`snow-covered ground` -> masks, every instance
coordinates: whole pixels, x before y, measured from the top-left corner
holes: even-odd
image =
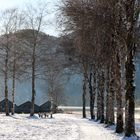
[[[13,116],[7,117],[3,114],[0,114],[0,140],[122,140],[123,136],[122,135],[118,135],[114,133],[114,130],[107,128],[106,128],[102,125],[96,122],[91,121],[87,119],[82,119],[80,114],[55,114],[53,119],[46,118],[42,119],[38,118],[38,115],[32,118],[29,117],[29,114],[17,114]],[[137,123],[137,129],[139,125]],[[140,128],[139,130],[136,131],[140,131]]]

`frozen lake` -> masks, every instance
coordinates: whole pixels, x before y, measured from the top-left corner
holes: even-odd
[[[63,110],[68,113],[76,113],[81,114],[82,112],[82,107],[72,106],[59,106],[58,108]],[[140,120],[140,108],[135,108],[135,118]],[[87,107],[86,108],[87,114],[89,114],[89,109],[91,108]],[[95,106],[95,112],[97,110]]]

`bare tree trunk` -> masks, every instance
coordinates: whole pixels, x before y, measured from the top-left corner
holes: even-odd
[[[12,110],[12,115],[14,115],[15,111],[15,85],[16,79],[15,81],[16,69],[16,60],[14,58],[13,69],[13,79],[12,83],[13,81],[12,86],[12,107],[11,112]]]
[[[109,122],[109,67],[107,67],[106,78],[106,112],[105,123],[108,124]]]
[[[135,120],[134,116],[135,110],[135,99],[134,95],[135,90],[134,81],[134,76],[135,66],[133,61],[134,61],[135,48],[134,39],[134,28],[136,20],[137,20],[135,16],[135,0],[126,0],[124,4],[125,4],[126,20],[127,38],[126,37],[127,53],[127,58],[125,66],[126,70],[126,98],[125,119],[125,136],[129,137],[133,135],[135,135]],[[128,26],[129,24],[129,28]]]
[[[121,88],[122,90],[121,85],[121,69],[120,56],[118,51],[116,58],[117,62],[116,60],[116,69],[115,67],[116,71],[116,82],[117,86],[116,84],[117,91],[116,95],[117,107],[117,118],[116,129],[116,133],[122,133],[123,131],[123,114],[122,99],[122,93]]]
[[[112,66],[111,65],[110,74],[109,89],[109,119],[108,124],[110,125],[114,124],[115,121],[114,120],[115,116],[114,118],[114,103],[115,97],[114,99],[115,95],[114,82],[115,82],[114,75],[114,70]]]
[[[97,82],[97,121],[101,119],[100,112],[100,107],[101,97],[99,87],[99,74],[98,72],[97,79],[98,79]]]
[[[97,82],[96,84],[97,80],[96,71],[94,69],[93,76],[93,116],[95,120],[95,107],[94,109],[96,95],[96,86]]]
[[[83,118],[86,118],[86,78],[84,78],[84,79],[83,83],[84,81],[83,86],[83,94],[82,98],[83,104],[83,111],[82,109],[83,113]]]
[[[84,81],[83,86],[83,95],[82,99],[83,103],[83,118],[86,118],[86,91],[87,93],[86,89],[87,85],[87,82],[88,78],[87,80],[88,76],[87,70],[88,68],[87,61],[84,60],[84,58],[82,62],[84,73],[84,79],[83,83]]]
[[[104,121],[104,77],[103,72],[100,72],[98,75],[98,89],[97,104],[97,120],[100,120],[100,123],[103,123]]]
[[[34,115],[34,111],[35,97],[35,49],[36,45],[34,45],[33,48],[32,61],[32,96],[31,105],[31,109],[30,116],[33,116]]]
[[[90,71],[89,82],[89,86],[90,100],[90,111],[91,119],[94,119],[94,115],[93,110],[94,107],[92,106],[94,106],[93,101],[93,93],[92,80],[93,76],[92,73],[92,65],[90,65]]]
[[[99,81],[100,79],[99,91],[100,89],[100,99],[101,97],[100,102],[100,123],[104,123],[104,75],[102,70],[100,77]]]
[[[133,43],[131,44],[129,44],[129,53],[127,59],[126,66],[125,64],[126,68],[126,100],[125,115],[126,113],[125,118],[125,136],[131,137],[129,136],[134,135],[135,135],[135,120],[134,116],[135,110],[134,112],[135,106],[135,99],[134,94],[135,90],[134,83],[134,75],[135,67],[133,62],[134,58],[134,52],[133,47],[134,49]]]
[[[8,82],[7,84],[8,78],[8,51],[6,52],[5,65],[5,110],[6,116],[9,116],[9,109],[8,96]]]

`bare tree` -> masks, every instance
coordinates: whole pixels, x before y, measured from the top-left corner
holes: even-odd
[[[25,68],[24,69],[23,60],[22,62],[23,58],[23,57],[25,53],[24,54],[25,50],[24,52],[25,49],[23,43],[20,38],[19,35],[18,31],[21,29],[22,29],[24,21],[24,17],[21,12],[20,13],[17,9],[15,12],[15,18],[13,20],[14,26],[13,35],[10,36],[12,37],[11,44],[11,51],[9,55],[10,55],[10,59],[9,70],[11,74],[10,73],[10,78],[12,78],[12,107],[11,112],[12,110],[12,116],[15,112],[15,95],[16,83],[16,79],[18,79],[19,80],[24,73],[25,72],[23,72]]]
[[[15,29],[15,21],[17,17],[17,9],[9,9],[7,10],[6,10],[2,13],[1,18],[1,28],[3,36],[2,34],[1,39],[1,52],[3,52],[4,63],[5,67],[4,65],[4,70],[2,71],[4,71],[5,87],[5,111],[7,116],[9,115],[8,98],[8,86],[9,72],[9,68],[8,64],[9,66],[10,55],[9,57],[11,50],[12,42],[13,38],[12,34],[14,33]]]
[[[66,81],[66,79],[64,79],[63,72],[64,72],[63,65],[63,61],[61,61],[57,55],[57,58],[55,53],[55,55],[51,54],[48,56],[47,56],[45,68],[46,68],[44,75],[46,76],[46,78],[48,85],[48,91],[51,102],[52,100],[53,110],[54,114],[57,110],[56,111],[56,106],[57,108],[59,104],[60,106],[60,103],[65,103],[65,96],[63,90],[64,87],[63,87]]]
[[[135,89],[134,84],[134,76],[135,66],[133,61],[134,61],[135,48],[135,44],[133,40],[134,40],[134,32],[135,26],[137,19],[135,19],[135,12],[136,14],[135,7],[136,1],[134,0],[125,0],[123,4],[126,17],[125,21],[126,23],[126,37],[125,39],[127,51],[127,60],[125,65],[126,71],[126,107],[125,116],[126,114],[125,121],[125,136],[131,137],[129,136],[134,135],[135,135],[135,120],[134,116],[135,110],[135,99],[134,93]]]
[[[37,52],[37,46],[38,48],[41,42],[40,41],[39,35],[41,31],[42,31],[44,27],[45,28],[47,20],[46,22],[45,19],[47,15],[47,7],[46,3],[38,3],[38,5],[36,7],[31,5],[28,5],[25,12],[26,14],[26,27],[27,29],[31,29],[32,30],[30,34],[31,35],[30,46],[32,48],[31,52],[32,58],[31,57],[32,65],[31,63],[32,67],[32,92],[31,107],[31,111],[30,116],[33,116],[34,115],[34,111],[35,95],[36,94],[35,87],[36,71],[36,66],[37,54],[36,50]]]

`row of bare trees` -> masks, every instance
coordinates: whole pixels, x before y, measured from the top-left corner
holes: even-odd
[[[135,0],[123,0],[125,1],[117,0],[69,0],[61,2],[60,11],[62,17],[59,21],[59,25],[62,25],[67,34],[74,36],[73,39],[74,45],[78,51],[77,50],[77,55],[72,56],[77,58],[82,69],[84,78],[83,83],[83,117],[86,117],[85,100],[86,91],[87,83],[89,87],[90,103],[90,107],[91,119],[95,119],[100,120],[101,123],[106,123],[108,126],[116,123],[116,128],[116,133],[122,133],[124,130],[125,136],[129,137],[135,134],[135,127],[134,110],[135,106],[134,95],[135,88],[134,83],[134,73],[135,69],[134,62],[134,58],[136,47],[135,36],[135,32],[138,26],[139,8],[139,1]],[[124,114],[123,107],[125,107],[125,123],[123,120]],[[97,112],[94,111],[94,106],[97,105]],[[115,106],[116,108],[116,122],[115,121]]]
[[[12,97],[13,106],[12,113],[14,113],[14,103],[15,85],[16,87],[15,79],[16,79],[18,74],[17,71],[17,69],[20,74],[21,72],[20,66],[18,66],[17,60],[20,60],[21,56],[21,48],[16,46],[21,46],[19,41],[16,36],[18,34],[11,35],[14,33],[22,26],[22,20],[23,20],[22,16],[17,9],[9,9],[11,10],[6,10],[1,13],[1,36],[0,40],[1,58],[1,71],[3,74],[4,79],[5,95],[5,109],[6,115],[9,115],[8,102],[8,79],[11,78],[12,80],[12,93],[13,99]]]
[[[34,116],[34,108],[36,92],[36,78],[40,78],[48,81],[49,87],[47,92],[51,95],[53,99],[55,104],[60,101],[60,97],[63,89],[60,85],[58,74],[62,71],[62,67],[60,67],[60,63],[57,62],[53,56],[56,52],[53,51],[53,54],[49,54],[50,48],[49,41],[52,39],[48,40],[49,36],[42,32],[46,29],[48,21],[46,18],[48,17],[47,4],[43,2],[42,4],[41,2],[35,5],[28,5],[22,10],[16,8],[12,9],[8,9],[1,12],[0,19],[0,30],[1,34],[0,39],[0,68],[1,66],[0,73],[4,80],[5,106],[5,110],[7,117],[9,114],[9,107],[8,105],[9,93],[12,92],[12,115],[15,111],[15,103],[16,81],[19,80],[24,81],[31,78],[32,95],[31,93],[31,109],[30,116]],[[9,91],[11,87],[9,87],[9,80],[12,84],[12,91]],[[56,77],[58,79],[52,79]]]

